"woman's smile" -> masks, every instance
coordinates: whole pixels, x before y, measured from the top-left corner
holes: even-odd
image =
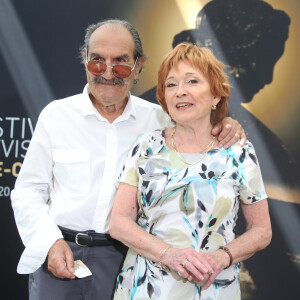
[[[181,111],[184,110],[186,110],[192,107],[193,105],[192,103],[186,102],[180,102],[176,104],[176,108]]]

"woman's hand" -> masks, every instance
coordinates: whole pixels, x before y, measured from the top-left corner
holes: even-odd
[[[230,261],[228,254],[227,254],[222,250],[218,250],[207,254],[214,262],[214,267],[213,269],[214,273],[210,275],[207,281],[203,287],[203,289],[205,289],[209,288],[212,283],[214,282],[215,278],[219,275],[221,271],[229,265]]]
[[[217,268],[216,261],[207,254],[202,252],[198,253],[192,248],[179,249],[175,248],[170,248],[166,253],[162,259],[162,263],[168,267],[178,272],[182,277],[187,279],[190,281],[195,281],[198,285],[202,285]]]

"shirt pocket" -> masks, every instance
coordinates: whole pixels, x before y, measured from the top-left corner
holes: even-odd
[[[89,190],[90,184],[90,151],[85,149],[53,149],[52,154],[54,165],[53,167],[54,183],[64,195],[75,196],[87,194]]]

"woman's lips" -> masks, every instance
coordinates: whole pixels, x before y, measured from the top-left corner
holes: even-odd
[[[179,109],[183,109],[191,107],[193,104],[184,102],[185,103],[180,103],[176,104],[176,108]]]

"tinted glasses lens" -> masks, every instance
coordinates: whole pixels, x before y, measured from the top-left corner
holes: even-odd
[[[113,73],[116,77],[120,78],[124,78],[128,77],[131,73],[131,67],[127,66],[119,65],[115,65],[117,66],[113,66],[112,71],[113,69]]]
[[[87,67],[90,72],[95,75],[100,75],[104,74],[105,71],[107,67],[106,64],[102,63],[98,61],[93,61],[93,60],[88,62]]]
[[[107,66],[106,64],[96,60],[92,60],[88,62],[87,67],[90,72],[95,75],[100,75],[104,74],[107,68]],[[114,75],[115,76],[119,78],[124,78],[128,77],[131,73],[131,67],[123,65],[116,65],[112,67],[112,71]]]

